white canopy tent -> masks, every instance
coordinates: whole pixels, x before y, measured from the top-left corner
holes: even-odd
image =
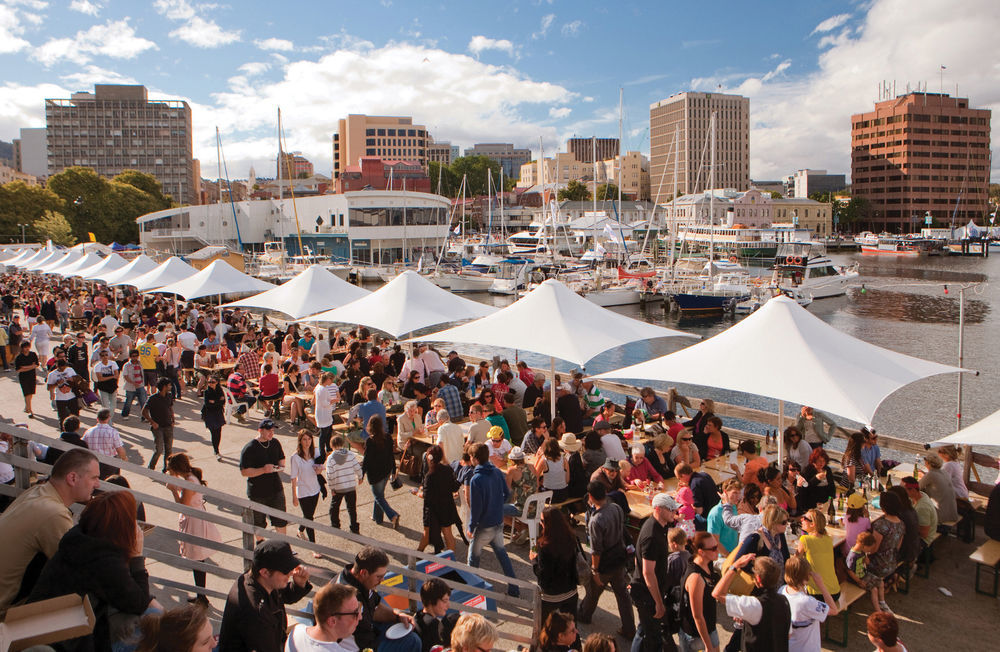
[[[77,251],[70,250],[66,251],[55,260],[46,263],[36,270],[43,273],[51,273],[60,268],[74,263],[83,257],[83,253]]]
[[[172,256],[149,272],[126,281],[118,281],[108,285],[132,285],[140,292],[147,292],[168,284],[179,282],[195,274],[197,270],[177,257]]]
[[[957,445],[988,446],[1000,446],[1000,411],[997,411],[977,422],[941,439],[931,443],[932,446]]]
[[[205,268],[182,280],[173,283],[158,287],[156,292],[174,294],[189,300],[207,296],[241,293],[255,293],[275,289],[273,284],[257,279],[238,270],[223,260],[219,259],[214,261]]]
[[[34,262],[39,261],[48,256],[52,253],[52,250],[46,247],[30,252],[20,260],[12,261],[8,264],[23,269]]]
[[[91,252],[80,258],[75,262],[69,265],[59,267],[52,272],[67,278],[78,276],[80,271],[88,268],[103,261],[102,257],[96,253]]]
[[[628,343],[662,337],[699,337],[693,334],[661,327],[624,316],[597,305],[574,292],[557,280],[549,279],[514,303],[495,313],[471,323],[417,338],[422,341],[454,342],[524,350],[550,356],[550,371],[554,381],[554,359],[558,358],[581,366],[602,352]],[[552,410],[555,405],[555,386],[552,382]]]
[[[151,271],[157,267],[157,263],[155,261],[144,254],[141,254],[123,267],[112,272],[106,272],[103,278],[97,279],[102,281],[109,286],[114,285],[127,285],[133,280]]]
[[[28,250],[24,249],[16,250],[4,249],[3,253],[0,257],[0,264],[6,265],[15,262],[19,259],[26,256],[26,255],[34,252],[34,250]]]
[[[100,281],[104,275],[122,268],[129,263],[116,253],[110,254],[100,262],[88,268],[79,271],[78,275],[85,280],[95,280]]]
[[[294,319],[299,319],[323,310],[335,309],[372,293],[338,277],[320,265],[311,265],[298,275],[279,286],[247,298],[226,304],[222,307],[236,307],[264,309],[284,313]]]
[[[923,360],[876,346],[853,337],[827,324],[788,297],[774,297],[757,311],[728,329],[705,341],[669,355],[594,376],[605,379],[636,379],[686,383],[759,395],[779,400],[779,413],[783,412],[783,401],[788,400],[870,425],[876,411],[885,398],[902,387],[918,380],[940,374],[967,371],[961,368]],[[779,458],[783,455],[779,436]]]
[[[376,291],[343,306],[306,317],[303,321],[316,322],[333,322],[362,325],[382,331],[395,338],[434,325],[483,317],[498,311],[494,307],[460,297],[440,288],[413,271],[405,271]]]
[[[61,258],[66,252],[65,250],[55,250],[48,252],[44,255],[36,258],[32,261],[22,266],[23,269],[27,271],[36,271],[48,264],[55,262]]]

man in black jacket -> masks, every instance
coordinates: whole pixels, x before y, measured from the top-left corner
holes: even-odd
[[[285,643],[287,622],[285,605],[299,601],[311,591],[312,587],[308,580],[309,573],[285,542],[265,540],[255,547],[251,570],[238,577],[229,593],[223,615],[220,631],[219,652],[282,652]]]
[[[336,579],[336,583],[354,587],[357,591],[362,611],[353,635],[354,642],[359,650],[369,649],[379,649],[386,640],[385,633],[389,626],[396,623],[412,626],[414,622],[411,616],[401,611],[396,611],[383,602],[376,588],[383,581],[388,570],[389,558],[382,550],[369,546],[356,553],[354,564],[348,564]],[[419,637],[411,631],[402,638],[393,641],[393,649],[402,652],[419,652],[421,645]]]

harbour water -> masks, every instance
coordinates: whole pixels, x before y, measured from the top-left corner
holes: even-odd
[[[842,331],[867,342],[921,358],[955,366],[958,360],[959,318],[959,288],[969,286],[965,292],[964,367],[980,371],[979,375],[964,374],[962,424],[969,425],[998,409],[1000,342],[996,336],[1000,310],[1000,256],[982,258],[953,256],[909,258],[846,254],[830,256],[838,264],[850,264],[859,261],[862,287],[853,288],[843,297],[815,300],[807,310]],[[873,425],[882,432],[914,441],[930,442],[956,430],[957,374],[949,374],[919,381],[889,396],[878,410]],[[659,303],[613,308],[618,313],[709,338],[730,326],[742,317],[691,319],[665,312]],[[589,362],[586,371],[598,373],[661,356],[695,342],[684,338],[670,338],[633,344],[606,352]],[[776,411],[777,400],[671,382],[655,388],[675,387],[684,394],[710,397],[729,403]],[[465,296],[502,307],[514,299],[482,293]],[[519,351],[519,357],[536,366],[548,368],[548,358]],[[797,415],[799,406],[785,403],[786,414]],[[862,425],[836,418],[838,424],[847,427]],[[557,371],[571,369],[570,364],[557,362]],[[500,353],[484,349],[472,352],[484,355]],[[754,272],[765,275],[770,272],[761,269]]]

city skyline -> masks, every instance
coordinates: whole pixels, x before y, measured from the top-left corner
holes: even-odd
[[[1,0],[0,9],[0,141],[16,138],[19,127],[44,126],[44,99],[90,89],[94,83],[136,83],[148,86],[150,97],[187,99],[193,109],[194,151],[206,179],[216,177],[214,127],[221,129],[230,177],[244,177],[252,164],[262,176],[272,174],[276,155],[276,108],[282,106],[288,151],[300,151],[324,174],[330,174],[337,121],[351,113],[410,116],[434,137],[466,148],[480,142],[508,142],[537,151],[540,137],[548,154],[564,149],[567,137],[618,136],[618,86],[624,87],[623,149],[649,153],[649,105],[685,90],[734,93],[750,97],[750,177],[774,180],[801,168],[825,168],[837,174],[850,172],[850,115],[872,109],[882,80],[895,81],[897,95],[924,82],[928,91],[969,97],[972,107],[1000,110],[999,56],[985,46],[1000,27],[1000,6],[985,0],[971,0],[943,10],[930,1],[822,2],[790,7],[727,2],[707,8],[692,3],[666,7],[627,2],[612,9],[596,3],[536,0],[510,2],[499,15],[462,4],[381,2],[356,7],[302,1],[285,17],[254,1],[231,6],[172,0],[158,0],[143,7],[96,0]],[[992,179],[1000,178],[1000,164],[993,163]]]

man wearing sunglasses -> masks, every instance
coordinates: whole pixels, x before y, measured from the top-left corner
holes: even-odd
[[[313,601],[313,610],[316,624],[312,626],[298,624],[292,629],[285,648],[287,652],[306,652],[320,649],[330,652],[348,652],[349,648],[339,645],[340,641],[352,636],[358,624],[362,611],[357,595],[357,591],[354,587],[341,584],[330,583],[319,589]]]

